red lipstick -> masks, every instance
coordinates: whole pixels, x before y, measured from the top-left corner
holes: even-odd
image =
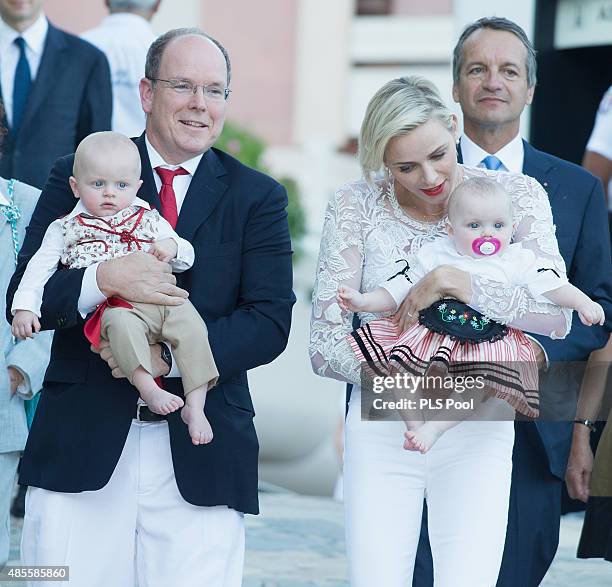
[[[427,189],[421,189],[422,192],[426,195],[430,197],[438,196],[442,192],[444,188],[445,182],[442,182],[442,183],[435,187]]]

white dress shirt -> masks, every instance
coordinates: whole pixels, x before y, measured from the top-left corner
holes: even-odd
[[[592,132],[586,147],[587,150],[598,153],[607,158],[612,160],[612,86],[610,86],[604,95],[600,103]]]
[[[612,160],[612,86],[610,86],[600,103],[592,132],[585,150],[597,153],[606,158]],[[608,203],[609,209],[612,213],[612,177],[608,184]]]
[[[144,74],[146,55],[149,47],[156,37],[148,21],[139,15],[128,13],[115,13],[107,16],[97,27],[82,34],[82,38],[91,43],[104,52],[108,60],[111,72],[113,96],[112,130],[116,131],[131,137],[140,135],[145,127],[145,116],[141,106],[139,91],[139,83]]]
[[[27,29],[22,34],[12,28],[0,18],[0,82],[4,107],[9,125],[12,125],[13,107],[13,91],[15,71],[20,55],[20,50],[14,42],[16,38],[20,36],[24,38],[26,48],[25,51],[30,70],[32,82],[36,77],[42,56],[49,24],[43,12],[40,17]]]
[[[499,170],[517,173],[522,173],[524,158],[524,149],[521,137],[517,134],[514,138],[496,153],[489,153],[484,150],[474,142],[464,133],[461,138],[461,152],[464,165],[476,167],[485,167],[482,161],[485,157],[492,155],[496,157],[501,161],[502,165]]]
[[[47,229],[40,247],[28,263],[27,267],[14,298],[11,310],[13,314],[18,310],[28,310],[40,317],[40,311],[45,284],[56,271],[64,249],[64,239],[62,225],[66,220],[83,213],[89,213],[80,200],[67,217],[60,218],[51,223]],[[178,236],[167,221],[160,216],[157,240],[172,238],[177,244],[178,249],[176,257],[170,263],[174,272],[186,271],[194,264],[194,251],[191,244]],[[150,210],[150,205],[137,197],[132,204]]]

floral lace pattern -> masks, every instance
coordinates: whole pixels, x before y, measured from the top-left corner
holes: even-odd
[[[359,383],[359,363],[345,338],[352,330],[353,313],[341,310],[336,301],[337,287],[342,284],[369,292],[398,271],[397,259],[409,259],[425,244],[445,235],[445,218],[435,222],[421,222],[406,215],[395,197],[393,182],[379,178],[373,188],[363,180],[342,186],[332,198],[326,210],[314,289],[309,352],[313,368],[318,375]],[[464,179],[486,176],[500,182],[512,196],[516,228],[513,238],[534,251],[537,256],[547,259],[561,273],[565,273],[565,264],[559,253],[551,209],[546,192],[535,179],[522,175],[461,166]],[[526,288],[501,284],[477,275],[472,275],[472,307],[493,320],[557,338],[566,336],[571,325],[571,311],[543,302],[536,302]],[[383,315],[359,313],[360,322],[366,323]]]

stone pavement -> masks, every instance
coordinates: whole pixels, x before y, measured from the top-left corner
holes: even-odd
[[[343,520],[342,505],[328,498],[304,496],[263,485],[260,494],[261,516],[247,516],[245,573],[243,587],[348,587],[346,559],[344,551]],[[580,513],[563,517],[559,550],[552,567],[543,583],[542,587],[610,587],[612,583],[612,563],[599,560],[579,560],[575,558],[576,546],[582,522]],[[14,520],[11,559],[12,564],[17,564],[19,555],[18,544],[21,525],[18,520]],[[8,587],[23,587],[24,583],[3,583]]]

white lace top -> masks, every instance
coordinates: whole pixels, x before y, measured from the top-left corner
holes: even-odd
[[[331,200],[326,211],[314,289],[309,352],[313,368],[317,374],[359,384],[359,363],[345,338],[352,330],[353,313],[341,310],[336,301],[338,285],[345,284],[361,291],[369,291],[404,267],[394,262],[412,256],[424,244],[446,235],[444,218],[436,222],[417,221],[406,215],[395,197],[393,182],[378,179],[373,190],[364,180],[340,187]],[[463,180],[484,175],[502,183],[512,198],[516,228],[512,240],[535,252],[536,256],[549,260],[560,273],[565,273],[565,264],[559,252],[548,195],[537,181],[524,175],[460,166],[463,171]],[[471,274],[472,296],[470,306],[498,322],[507,323],[514,327],[555,338],[554,331],[568,333],[571,326],[571,311],[543,301],[536,301],[525,286],[512,286],[496,282],[483,276]],[[364,324],[380,316],[364,313],[358,316]]]

